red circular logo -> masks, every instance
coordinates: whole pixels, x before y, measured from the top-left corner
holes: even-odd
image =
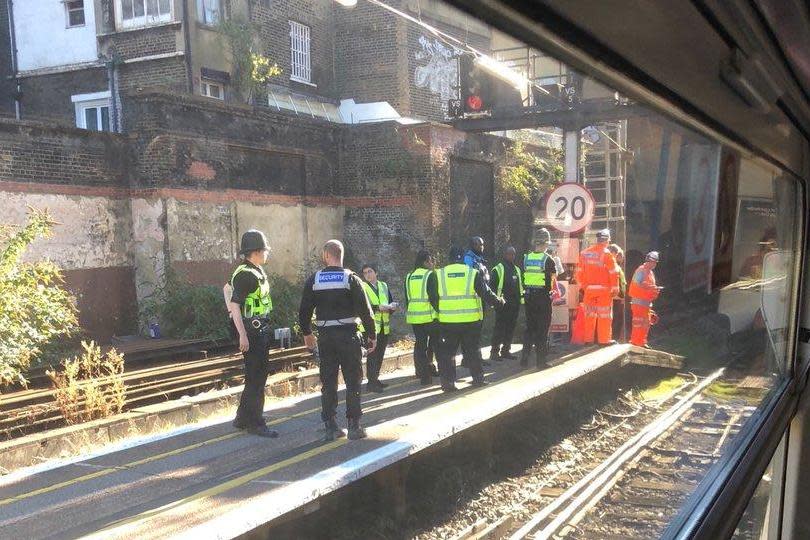
[[[472,95],[467,98],[467,107],[472,110],[476,111],[482,109],[483,103],[480,97],[476,95]]]

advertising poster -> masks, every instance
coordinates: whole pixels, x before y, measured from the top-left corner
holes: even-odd
[[[701,288],[709,289],[711,284],[711,274],[715,244],[719,165],[720,153],[720,145],[699,145],[690,147],[689,166],[689,192],[684,261],[684,291],[688,292]]]
[[[572,295],[570,290],[568,281],[557,281],[557,289],[552,295],[552,312],[550,332],[555,333],[567,333],[570,328],[569,303]]]

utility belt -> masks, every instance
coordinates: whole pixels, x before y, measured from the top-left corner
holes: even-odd
[[[249,318],[243,318],[243,322],[246,330],[261,333],[269,331],[269,319],[265,317],[254,316]]]
[[[330,330],[334,329],[351,330],[356,331],[358,326],[361,322],[359,318],[355,317],[349,317],[351,318],[346,318],[326,320],[317,320],[314,322],[314,326],[322,330],[326,329]]]

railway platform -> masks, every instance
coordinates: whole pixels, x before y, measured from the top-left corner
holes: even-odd
[[[7,538],[235,538],[287,517],[315,510],[320,499],[360,479],[402,462],[418,452],[444,444],[460,432],[482,425],[561,386],[610,366],[627,361],[630,345],[615,345],[563,357],[544,370],[521,370],[516,361],[494,363],[487,371],[488,387],[471,389],[469,376],[459,384],[461,391],[445,395],[438,386],[421,387],[410,371],[399,370],[385,377],[390,386],[384,394],[364,394],[364,421],[369,437],[356,442],[345,439],[322,443],[319,394],[309,394],[272,403],[265,413],[269,424],[281,434],[278,439],[262,439],[236,430],[227,421],[167,436],[138,445],[30,474],[20,474],[0,481],[0,537]]]

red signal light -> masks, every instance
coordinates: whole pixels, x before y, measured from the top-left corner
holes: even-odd
[[[482,109],[483,103],[482,99],[478,96],[473,94],[473,95],[468,96],[466,102],[467,110],[474,111],[479,111]]]

